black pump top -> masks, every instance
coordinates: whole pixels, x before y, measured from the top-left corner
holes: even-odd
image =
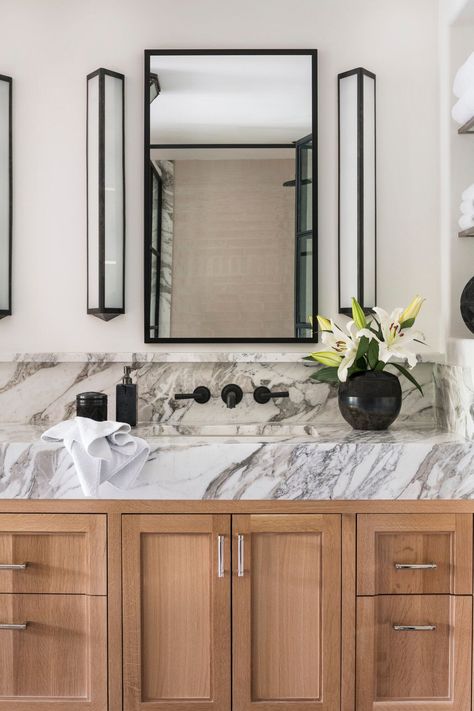
[[[124,366],[124,375],[122,379],[122,383],[125,384],[132,384],[132,379],[130,375],[131,371],[131,367],[129,366]]]

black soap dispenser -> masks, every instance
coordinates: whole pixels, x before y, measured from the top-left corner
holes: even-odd
[[[137,425],[137,385],[133,383],[130,374],[131,370],[130,366],[124,366],[124,375],[122,379],[122,383],[116,386],[116,421],[126,423],[133,427]]]

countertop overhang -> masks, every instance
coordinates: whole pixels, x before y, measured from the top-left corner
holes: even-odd
[[[137,427],[134,433],[149,440],[151,448],[150,457],[133,486],[125,490],[117,488],[110,481],[100,485],[100,499],[169,500],[321,500],[474,499],[474,443],[452,433],[430,428],[407,429],[394,427],[384,432],[357,432],[346,426],[279,425],[273,423],[264,425],[206,426],[193,427],[154,425]],[[40,436],[43,429],[33,426],[1,425],[0,430],[0,499],[84,499],[71,458],[62,445],[42,442]]]

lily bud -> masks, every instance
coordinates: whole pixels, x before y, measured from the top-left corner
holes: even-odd
[[[414,321],[418,315],[425,299],[418,295],[417,295],[403,312],[400,318],[400,325],[407,321],[413,320]]]
[[[366,318],[364,312],[362,308],[356,299],[352,296],[352,313],[353,319],[356,325],[360,329],[364,329],[367,325]]]
[[[325,352],[323,351],[319,351],[310,354],[312,358],[322,364],[327,366],[338,367],[342,360],[342,356],[330,351]]]
[[[332,332],[332,325],[330,320],[320,315],[317,315],[317,320],[321,331],[328,331]]]

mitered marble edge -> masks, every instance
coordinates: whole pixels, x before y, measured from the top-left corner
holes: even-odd
[[[304,356],[311,351],[311,343],[307,349],[299,351],[278,352],[274,351],[208,351],[183,352],[179,351],[165,352],[146,351],[142,352],[88,352],[4,353],[0,353],[0,363],[14,362],[23,363],[128,363],[242,363],[292,363],[301,361]],[[428,352],[418,355],[418,362],[423,363],[445,363],[446,359],[444,354],[436,352]]]
[[[322,442],[310,437],[269,441],[242,438],[234,441],[215,438],[204,441],[196,437],[157,437],[153,439],[149,458],[135,482],[128,489],[121,489],[112,481],[100,484],[98,498],[113,499],[290,499],[294,500],[369,499],[445,499],[474,498],[474,446],[472,442],[462,441],[453,434],[420,432],[418,441],[413,441],[413,430],[405,430],[398,441],[382,441],[387,434],[369,433],[366,441],[353,432],[354,439]],[[24,498],[39,499],[84,498],[71,457],[62,445],[37,441],[33,443],[0,443],[0,499]]]

